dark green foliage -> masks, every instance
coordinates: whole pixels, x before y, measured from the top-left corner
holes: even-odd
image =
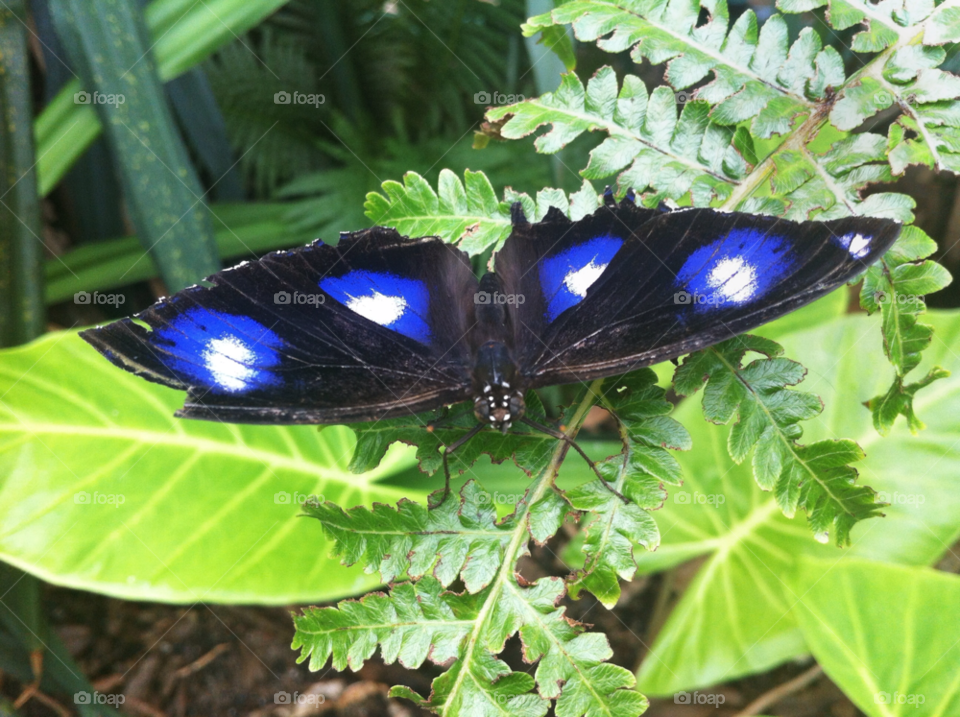
[[[23,21],[25,10],[23,2],[18,1],[0,8],[0,58],[4,64],[0,76],[0,121],[4,130],[0,135],[0,255],[0,346],[9,346],[27,342],[42,333],[44,326],[44,310],[42,276],[42,262],[43,250],[32,131],[27,43]]]
[[[92,99],[119,162],[120,175],[132,220],[145,250],[152,255],[169,290],[179,290],[197,282],[219,269],[219,264],[211,220],[203,200],[203,191],[166,103],[155,64],[149,53],[149,38],[138,12],[127,0],[95,0],[91,2],[68,1],[50,5],[57,30],[79,74],[84,78],[86,93],[123,99],[108,103]],[[101,47],[111,47],[114,52],[97,51]]]

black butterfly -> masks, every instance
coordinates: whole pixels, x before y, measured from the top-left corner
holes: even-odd
[[[317,242],[297,250],[276,252],[211,276],[212,287],[189,287],[135,316],[80,334],[115,365],[155,382],[189,392],[179,417],[265,424],[303,424],[372,421],[472,399],[479,424],[464,440],[486,425],[505,431],[520,420],[565,439],[564,435],[524,419],[526,389],[614,375],[689,353],[770,321],[808,303],[858,275],[890,248],[902,228],[897,222],[869,217],[797,223],[777,218],[704,209],[652,210],[636,206],[631,195],[618,204],[607,192],[605,205],[577,222],[552,208],[541,222],[528,223],[519,204],[513,206],[513,230],[494,259],[495,271],[477,280],[467,255],[437,237],[409,239],[384,226],[342,235],[337,247]]]

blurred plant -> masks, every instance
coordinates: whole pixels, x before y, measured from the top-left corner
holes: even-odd
[[[480,120],[485,104],[474,101],[478,92],[516,94],[520,86],[533,95],[533,76],[520,71],[528,66],[517,27],[524,17],[522,0],[508,0],[497,4],[465,0],[448,3],[407,0],[396,3],[294,0],[249,37],[229,46],[206,66],[242,164],[258,196],[265,196],[280,184],[309,170],[336,170],[352,164],[368,165],[364,189],[377,187],[383,157],[426,158],[438,147],[438,158]],[[322,94],[322,105],[272,105],[275,92]],[[358,228],[353,223],[338,228]]]

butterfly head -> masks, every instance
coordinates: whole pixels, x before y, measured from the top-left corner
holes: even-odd
[[[511,388],[509,384],[496,386],[487,384],[484,388],[484,392],[474,398],[474,413],[478,420],[506,434],[512,423],[522,418],[525,412],[525,404],[522,392]]]
[[[513,423],[523,417],[525,410],[525,404],[522,391],[518,385],[516,365],[506,345],[499,341],[488,341],[482,345],[477,353],[473,374],[474,382],[474,413],[479,421],[505,433]]]

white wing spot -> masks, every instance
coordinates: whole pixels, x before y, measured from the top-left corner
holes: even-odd
[[[245,364],[253,361],[255,355],[241,340],[233,336],[210,340],[202,355],[206,366],[219,386],[229,391],[240,391],[246,388],[251,378],[255,375],[256,371]]]
[[[748,263],[740,256],[731,258],[722,258],[714,267],[707,278],[707,284],[717,292],[718,298],[736,303],[742,303],[748,301],[755,293],[757,288],[755,267]]]
[[[592,259],[590,263],[578,270],[569,272],[564,279],[564,284],[572,294],[585,298],[588,288],[593,285],[609,264],[598,265]]]
[[[856,259],[860,259],[866,256],[869,252],[872,237],[865,237],[858,233],[856,234],[850,234],[846,235],[841,239],[841,243],[845,246],[852,257]]]
[[[375,291],[372,295],[356,297],[350,296],[347,305],[352,311],[382,326],[388,326],[392,324],[404,315],[407,305],[406,300],[400,296],[388,296]]]

